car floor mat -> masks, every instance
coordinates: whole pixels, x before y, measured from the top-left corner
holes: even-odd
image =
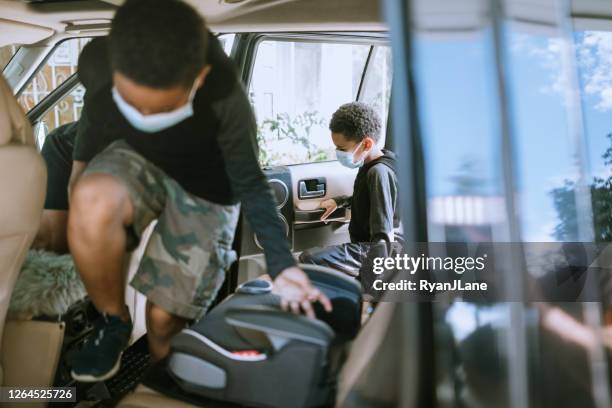
[[[122,356],[120,370],[115,376],[108,380],[96,383],[84,383],[74,382],[65,386],[76,387],[77,402],[84,401],[92,402],[92,406],[101,408],[106,407],[115,407],[122,398],[135,388],[140,382],[150,365],[150,357],[146,335],[144,335],[126,349]]]

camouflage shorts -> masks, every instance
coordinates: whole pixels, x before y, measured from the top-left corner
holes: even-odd
[[[231,248],[239,214],[239,205],[220,205],[195,196],[187,192],[174,180],[135,151],[125,141],[116,141],[93,159],[83,174],[102,173],[116,177],[127,187],[134,207],[133,234],[140,239],[146,227],[154,220],[158,220],[148,243],[138,270],[130,284],[150,301],[172,314],[189,319],[198,319],[211,304],[224,280],[226,271],[235,259],[235,253]]]

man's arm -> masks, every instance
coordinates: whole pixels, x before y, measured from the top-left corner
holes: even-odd
[[[283,270],[296,264],[285,235],[285,230],[276,211],[276,206],[271,189],[258,161],[256,135],[256,122],[244,90],[237,84],[230,95],[214,107],[221,121],[218,140],[232,188],[240,200],[246,217],[262,245],[264,249],[269,274],[274,278]]]
[[[393,241],[394,233],[394,216],[397,203],[397,184],[395,174],[386,165],[375,165],[367,172],[367,178],[370,195],[370,239],[373,243],[382,238],[389,242]]]

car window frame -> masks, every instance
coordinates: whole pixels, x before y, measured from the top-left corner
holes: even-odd
[[[6,46],[12,46],[16,47],[15,51],[10,58],[6,63],[4,66],[0,67],[0,70],[3,71],[8,67],[19,52],[22,47],[21,45],[15,44],[9,44]],[[0,47],[0,48],[4,48],[2,47]]]
[[[98,37],[94,35],[90,36],[79,36],[77,35],[63,38],[56,42],[49,50],[45,56],[34,70],[30,74],[23,84],[15,93],[15,97],[19,98],[24,91],[29,86],[36,76],[48,61],[60,45],[67,41],[77,39],[87,38],[91,40]],[[29,117],[29,113],[35,110],[38,106],[44,102],[53,94],[74,76],[78,73],[76,71],[72,74],[63,82],[54,89],[50,91],[48,95],[42,99],[25,114]],[[7,65],[7,68],[10,64],[10,61]],[[13,58],[18,54],[16,53]]]
[[[69,76],[69,77],[46,96],[42,100],[26,113],[26,118],[32,123],[36,123],[56,105],[60,101],[80,85],[82,85],[78,78],[77,73],[75,72]]]

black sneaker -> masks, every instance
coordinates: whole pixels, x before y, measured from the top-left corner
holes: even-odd
[[[95,321],[93,331],[85,342],[82,348],[74,357],[71,374],[76,381],[83,382],[93,382],[104,381],[112,377],[118,372],[123,351],[127,348],[132,330],[132,325],[131,321],[125,322],[118,317],[104,314]]]

